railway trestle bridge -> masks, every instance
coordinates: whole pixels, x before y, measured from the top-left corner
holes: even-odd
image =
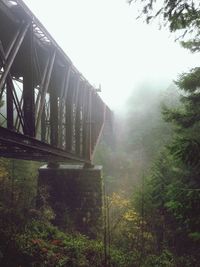
[[[104,125],[105,119],[111,117],[111,112],[99,96],[98,92],[76,68],[71,61],[44,27],[22,0],[0,0],[0,156],[4,157],[49,162],[71,162],[88,166],[92,166],[93,155]],[[87,206],[83,201],[93,203],[93,207],[98,206],[100,211],[101,188],[100,181],[100,168],[83,168],[77,165],[71,167],[60,169],[42,168],[39,172],[40,183],[46,183],[54,189],[50,192],[52,197],[52,204],[65,203],[70,206],[72,202],[76,203],[74,207],[75,212],[82,206]],[[80,224],[82,228],[86,227],[85,222],[91,221],[90,215],[84,217],[82,213],[77,220],[82,220]],[[98,180],[98,188],[94,193],[94,187],[88,190],[88,186],[94,183],[94,179]],[[75,197],[81,190],[85,192],[79,201]],[[88,191],[92,192],[87,199]],[[84,189],[79,188],[80,183]],[[84,214],[90,214],[84,210]],[[58,220],[62,214],[58,214]],[[84,182],[88,185],[83,186]]]

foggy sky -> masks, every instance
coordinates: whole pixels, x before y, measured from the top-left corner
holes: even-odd
[[[136,20],[137,12],[137,7],[133,5],[129,6],[125,0],[59,0],[55,1],[43,0],[23,0],[44,25],[70,58],[74,64],[79,70],[93,85],[97,86],[101,83],[102,91],[101,96],[112,109],[118,109],[123,107],[131,92],[137,89],[140,84],[145,82],[166,87],[183,71],[187,71],[191,68],[198,65],[200,58],[198,54],[192,54],[188,51],[180,47],[179,43],[174,41],[175,37],[165,29],[160,30],[157,24],[147,25],[141,20]]]

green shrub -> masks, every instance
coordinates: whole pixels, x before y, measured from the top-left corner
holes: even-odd
[[[172,254],[167,250],[163,250],[162,254],[160,255],[149,255],[146,259],[142,267],[176,267],[176,265]]]
[[[80,234],[67,234],[62,232],[55,227],[48,223],[35,220],[26,225],[24,232],[16,236],[16,245],[18,253],[23,260],[20,263],[22,267],[63,267],[67,266],[74,267],[104,267],[104,250],[103,243],[100,241],[87,239],[89,238]],[[110,263],[112,267],[132,267],[131,258],[130,256],[126,255],[120,251],[115,249],[111,249],[110,258]]]

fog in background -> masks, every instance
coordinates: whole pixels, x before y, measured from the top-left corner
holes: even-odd
[[[199,54],[192,54],[180,46],[179,41],[175,42],[176,36],[169,33],[166,28],[159,29],[158,23],[147,25],[144,21],[136,19],[138,15],[137,4],[129,6],[125,0],[83,0],[62,0],[54,1],[24,0],[28,6],[44,25],[57,42],[70,58],[78,70],[88,79],[90,83],[97,87],[101,84],[102,91],[100,95],[107,104],[114,112],[114,122],[112,130],[109,126],[105,130],[95,157],[95,163],[103,165],[107,188],[111,191],[121,189],[130,195],[135,185],[139,182],[158,154],[171,138],[172,129],[170,125],[163,121],[161,112],[163,103],[169,106],[178,105],[178,92],[173,80],[177,79],[182,72],[186,72],[199,64],[200,58]]]
[[[101,96],[108,105],[114,110],[122,111],[126,110],[127,99],[139,90],[144,83],[157,90],[169,87],[172,81],[177,78],[177,75],[193,67],[197,66],[200,61],[200,56],[196,54],[192,54],[188,51],[180,47],[179,42],[174,42],[175,36],[170,34],[165,28],[159,30],[158,24],[147,25],[141,20],[135,20],[138,14],[136,5],[129,6],[125,0],[64,0],[51,1],[45,0],[25,0],[25,2],[71,59],[74,64],[78,69],[91,83],[97,87],[101,84],[102,90]]]

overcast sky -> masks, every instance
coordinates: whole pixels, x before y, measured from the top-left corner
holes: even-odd
[[[174,41],[174,36],[169,33],[167,29],[159,30],[157,25],[147,25],[140,20],[136,20],[137,13],[136,6],[129,6],[125,0],[59,0],[55,1],[45,0],[23,0],[44,25],[57,42],[63,49],[78,69],[93,85],[97,86],[101,83],[102,91],[101,96],[112,109],[122,108],[132,91],[136,90],[139,85],[145,82],[160,84],[167,87],[180,73],[198,65],[200,57],[197,53],[193,55],[188,51],[180,47],[179,43]]]

